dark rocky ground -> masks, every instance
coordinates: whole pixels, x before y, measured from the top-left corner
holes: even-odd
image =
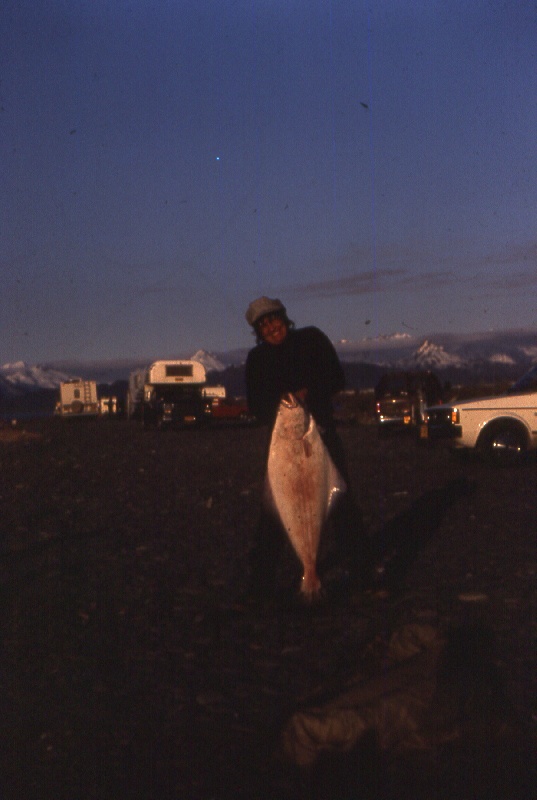
[[[0,663],[1,797],[31,800],[270,798],[530,798],[534,788],[536,628],[535,600],[536,460],[508,468],[455,458],[444,444],[422,445],[407,437],[379,439],[373,426],[359,425],[341,428],[366,525],[377,554],[393,554],[375,591],[350,590],[339,573],[326,579],[326,599],[310,609],[302,607],[287,590],[297,577],[292,553],[288,553],[278,576],[278,599],[262,607],[240,601],[246,582],[247,554],[256,520],[263,472],[264,430],[243,427],[146,433],[133,422],[41,420],[0,432],[2,655]],[[383,752],[369,735],[351,753],[324,758],[310,771],[301,771],[280,756],[280,731],[292,712],[338,694],[355,674],[380,669],[375,655],[398,626],[422,620],[455,637],[449,689],[441,702],[460,733],[454,740],[423,752]]]

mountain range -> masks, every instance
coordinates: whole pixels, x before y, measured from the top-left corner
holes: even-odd
[[[361,389],[373,387],[382,373],[390,369],[421,370],[434,370],[443,381],[464,384],[475,382],[508,381],[518,379],[537,359],[537,330],[519,330],[499,333],[492,332],[462,336],[440,333],[422,340],[407,333],[398,333],[354,341],[342,340],[334,344],[346,373],[348,387]],[[152,362],[126,359],[121,361],[85,362],[57,362],[40,365],[30,365],[21,361],[0,366],[0,405],[10,410],[20,404],[31,405],[32,397],[37,400],[36,394],[56,395],[60,382],[74,378],[82,378],[110,385],[119,384],[114,388],[124,392],[130,372],[147,366]],[[224,384],[231,395],[244,394],[244,365],[248,349],[216,353],[201,349],[186,357],[201,362],[207,370],[208,382]]]

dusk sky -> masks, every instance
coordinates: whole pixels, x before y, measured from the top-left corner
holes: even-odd
[[[406,331],[425,338],[432,333],[537,328],[537,5],[532,0],[119,0],[4,0],[0,9],[1,229],[0,362],[185,357],[202,348],[216,352],[254,344],[244,316],[249,301],[262,294],[281,297],[296,325],[317,324],[335,341]]]

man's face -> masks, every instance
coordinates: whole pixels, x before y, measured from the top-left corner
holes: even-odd
[[[263,316],[258,322],[257,327],[260,335],[264,341],[272,345],[277,345],[282,343],[286,338],[288,330],[287,325],[280,315],[274,313],[270,313]]]

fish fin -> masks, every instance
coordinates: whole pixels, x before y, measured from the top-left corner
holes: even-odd
[[[276,511],[276,505],[274,500],[273,493],[271,488],[270,483],[267,477],[265,477],[264,485],[263,490],[263,503],[266,509],[273,511]]]
[[[300,589],[301,593],[306,600],[311,600],[318,596],[321,588],[321,583],[316,571],[315,565],[314,563],[307,566],[303,575]]]
[[[276,502],[268,479],[266,476],[264,484],[262,498],[262,503],[264,507],[276,524],[281,526],[283,530],[285,530],[285,526]]]
[[[329,472],[328,491],[328,510],[330,510],[339,496],[347,491],[347,485],[336,466],[331,461],[331,467]]]

